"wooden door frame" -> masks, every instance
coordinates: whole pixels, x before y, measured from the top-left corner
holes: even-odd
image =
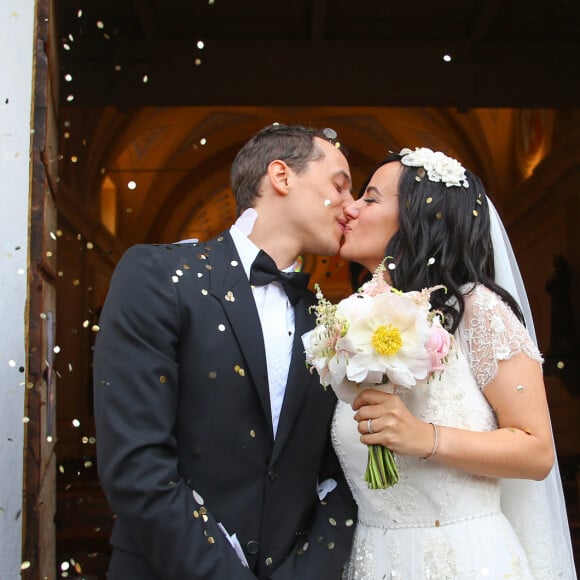
[[[36,0],[34,50],[33,95],[33,133],[31,143],[31,189],[29,255],[29,289],[27,343],[28,356],[26,388],[26,414],[29,419],[24,444],[23,535],[23,559],[29,567],[22,571],[22,578],[39,579],[56,577],[56,561],[54,517],[56,512],[56,462],[54,447],[56,441],[55,422],[55,374],[53,369],[56,308],[55,280],[56,276],[56,216],[57,158],[56,153],[57,133],[56,124],[57,82],[51,83],[51,70],[58,70],[57,66],[49,66],[50,59],[56,59],[56,50],[49,52],[55,40],[51,0]]]

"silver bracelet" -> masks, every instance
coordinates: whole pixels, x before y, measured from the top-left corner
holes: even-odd
[[[429,423],[433,426],[434,434],[434,441],[432,449],[429,455],[428,455],[424,457],[420,457],[420,459],[426,461],[432,458],[436,453],[438,447],[439,441],[440,429],[439,425],[436,424],[432,422]]]

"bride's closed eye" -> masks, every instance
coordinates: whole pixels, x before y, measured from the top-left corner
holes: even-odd
[[[378,200],[372,197],[363,197],[363,202],[368,204],[377,203],[378,203]]]

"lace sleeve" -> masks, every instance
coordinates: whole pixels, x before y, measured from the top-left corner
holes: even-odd
[[[530,358],[539,362],[543,362],[542,356],[530,337],[526,329],[520,322],[509,306],[503,302],[499,296],[484,286],[477,285],[472,292],[465,296],[465,314],[462,322],[464,339],[467,347],[469,364],[478,384],[481,390],[490,383],[496,375],[499,361],[509,359],[516,354],[521,352]]]

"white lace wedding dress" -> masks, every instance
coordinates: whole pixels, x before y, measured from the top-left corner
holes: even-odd
[[[396,456],[400,477],[398,484],[386,490],[369,490],[364,479],[368,448],[361,443],[351,406],[339,400],[332,427],[333,443],[359,507],[358,521],[351,557],[345,568],[344,578],[349,580],[500,579],[570,578],[567,553],[555,554],[558,550],[542,532],[543,506],[528,504],[538,529],[532,532],[531,545],[525,545],[502,509],[502,485],[499,480],[472,475],[431,461],[423,461],[414,457]],[[401,395],[411,412],[422,419],[446,426],[477,431],[489,431],[497,428],[496,418],[482,391],[497,373],[497,362],[520,352],[541,362],[541,356],[525,329],[498,296],[480,285],[466,297],[466,313],[456,335],[458,356],[452,356],[440,379],[421,382]]]

